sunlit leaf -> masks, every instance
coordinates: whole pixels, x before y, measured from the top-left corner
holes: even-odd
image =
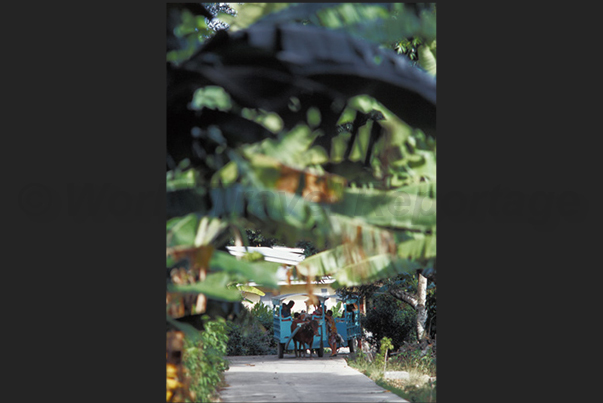
[[[204,245],[208,245],[225,229],[227,224],[216,218],[204,217],[200,217],[196,214],[190,214],[186,216],[174,218],[168,221],[166,226],[167,232],[166,247],[198,247]]]
[[[231,184],[235,182],[239,175],[236,163],[231,161],[222,168],[217,172],[216,172],[212,178],[211,183],[212,186],[226,186]]]
[[[338,175],[328,174],[318,174],[307,169],[298,169],[288,166],[282,164],[275,159],[262,154],[253,153],[247,153],[247,157],[250,159],[248,168],[253,172],[264,187],[278,191],[283,191],[297,194],[309,201],[325,203],[332,203],[341,199],[346,184],[346,180]]]
[[[382,279],[396,276],[400,274],[413,272],[423,266],[417,262],[401,259],[397,259],[388,254],[384,254],[370,257],[362,261],[345,266],[335,274],[336,286],[356,286],[376,281]]]
[[[233,16],[226,14],[221,14],[217,17],[226,23],[230,25],[230,30],[234,32],[235,31],[246,28],[261,19],[261,18],[274,12],[288,7],[291,3],[229,3],[229,6],[233,9],[237,11],[237,15]]]
[[[399,258],[416,260],[424,262],[425,261],[436,257],[436,235],[427,235],[420,233],[413,234],[413,239],[407,240],[398,244],[397,254]]]
[[[244,292],[250,293],[261,296],[265,296],[267,294],[261,290],[256,287],[248,285],[237,285],[237,289]],[[250,302],[252,301],[247,300]]]
[[[366,255],[358,248],[350,244],[345,244],[314,255],[307,258],[296,267],[297,272],[305,277],[324,276],[329,275],[334,276],[340,286],[350,286],[363,284],[383,278],[415,270],[422,266],[417,262],[398,258],[394,255],[387,253],[375,255]]]
[[[275,275],[280,264],[271,262],[256,262],[252,263],[240,260],[226,252],[216,251],[213,255],[209,264],[211,269],[244,277],[247,281],[252,281],[265,286],[277,288],[279,283]]]
[[[199,246],[208,245],[226,228],[227,224],[223,222],[216,218],[202,217],[199,223],[196,236],[194,242],[194,246],[199,247]]]
[[[227,111],[231,109],[232,103],[231,99],[228,93],[226,93],[222,87],[214,86],[205,86],[207,87],[200,88],[196,90],[191,104],[194,109],[200,110],[204,108],[213,109],[217,109],[223,111]]]
[[[418,47],[419,59],[419,63],[421,67],[429,73],[435,76],[436,74],[436,60],[434,56],[429,48],[425,46]]]
[[[196,178],[195,171],[191,169],[189,169],[183,172],[181,171],[168,171],[166,177],[166,190],[171,191],[194,188],[197,182]]]
[[[167,246],[176,246],[178,245],[193,246],[199,221],[197,216],[191,214],[184,217],[177,217],[167,221],[166,230],[167,228]]]
[[[307,115],[307,119],[308,123],[311,128],[315,128],[318,127],[321,121],[320,111],[316,108],[312,107],[308,109]]]
[[[242,297],[240,292],[235,289],[226,288],[231,279],[228,273],[223,272],[222,272],[208,274],[204,281],[191,284],[187,284],[177,285],[168,283],[167,288],[169,292],[189,294],[203,294],[209,298],[226,301],[240,301]]]
[[[431,198],[418,196],[414,193],[407,193],[401,190],[391,191],[384,191],[372,189],[358,189],[346,188],[342,201],[330,206],[330,210],[336,213],[351,217],[359,216],[368,223],[387,227],[426,230],[436,227],[436,201]]]

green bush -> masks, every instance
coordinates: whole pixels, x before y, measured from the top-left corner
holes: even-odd
[[[183,365],[187,370],[191,380],[190,389],[195,395],[195,401],[209,401],[211,396],[215,396],[218,386],[223,378],[223,371],[228,370],[228,363],[224,358],[227,347],[227,336],[226,323],[224,319],[220,318],[210,321],[208,317],[203,317],[205,331],[201,332],[201,340],[195,343],[185,338],[184,345]]]
[[[253,307],[250,312],[253,317],[257,319],[260,324],[270,333],[272,333],[273,327],[273,316],[272,309],[268,306],[261,303],[256,303]]]
[[[227,351],[228,356],[264,355],[275,354],[276,351],[272,344],[273,335],[262,329],[257,323],[249,325],[243,325],[232,322],[228,324],[228,333],[229,337]]]
[[[374,297],[371,305],[367,311],[366,315],[361,315],[361,325],[368,331],[373,333],[373,340],[377,342],[385,337],[391,339],[394,349],[398,349],[404,341],[411,342],[416,341],[416,313],[414,309],[405,304],[388,294],[382,294]]]
[[[229,322],[227,326],[228,336],[227,355],[231,356],[236,355],[265,355],[276,354],[276,343],[273,337],[273,320],[272,311],[268,306],[258,303],[250,310],[245,320],[238,323]]]

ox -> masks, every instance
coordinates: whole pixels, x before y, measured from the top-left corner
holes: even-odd
[[[299,341],[302,354],[305,358],[306,352],[306,344],[310,350],[310,357],[312,357],[312,345],[314,337],[319,335],[318,330],[318,321],[314,320],[307,322],[300,320],[293,320],[291,327],[292,334],[297,328],[298,324],[302,323],[301,327],[293,337],[294,347],[295,353],[297,357],[298,353],[297,344]]]

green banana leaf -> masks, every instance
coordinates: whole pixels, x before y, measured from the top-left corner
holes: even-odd
[[[334,274],[336,281],[334,287],[345,286],[356,286],[395,276],[404,273],[410,273],[422,267],[419,262],[403,259],[398,259],[388,254],[384,254],[370,257],[364,260],[344,267]]]
[[[253,286],[247,285],[237,285],[236,288],[240,291],[250,293],[261,296],[265,296],[265,293],[261,290]]]
[[[257,22],[262,23],[283,23],[298,20],[306,20],[313,24],[340,31],[363,39],[381,43],[391,43],[403,37],[420,36],[427,38],[435,38],[435,16],[431,13],[422,13],[419,17],[405,9],[405,5],[401,3],[300,3],[266,16]],[[380,29],[373,28],[378,24]]]
[[[321,205],[311,202],[296,194],[264,188],[263,186],[245,186],[238,183],[228,187],[211,189],[210,194],[213,207],[209,214],[218,217],[235,221],[245,220],[250,226],[260,228],[287,243],[294,243],[301,238],[313,239],[318,248],[324,243],[325,237],[330,231],[327,211]]]
[[[226,287],[231,281],[231,276],[225,272],[220,272],[208,274],[204,281],[193,284],[177,285],[168,282],[167,289],[168,292],[195,294],[204,294],[206,297],[218,300],[229,301],[240,301],[242,298],[241,293],[235,289],[230,289]]]
[[[246,281],[252,281],[265,286],[276,288],[278,287],[278,281],[276,273],[280,264],[271,262],[256,262],[252,263],[240,260],[226,252],[219,251],[215,251],[210,261],[209,265],[210,269],[219,272],[227,273],[232,276],[240,276]]]
[[[201,217],[195,214],[190,214],[183,217],[178,217],[168,220],[166,227],[167,231],[166,243],[167,247],[174,247],[178,246],[189,247],[198,247],[208,245],[227,227],[227,223],[223,222],[216,218],[207,216]]]
[[[388,253],[403,259],[417,260],[423,262],[436,256],[436,236],[435,231],[428,234],[424,233],[401,230],[392,230],[366,223],[361,217],[349,217],[333,214],[329,217],[332,228],[332,233],[329,239],[331,243],[339,245],[347,243],[354,245],[363,254],[369,256]]]
[[[401,8],[397,15],[390,14],[387,10],[374,4],[358,3],[344,3],[338,7],[320,10],[317,14],[321,25],[341,31],[356,37],[382,44],[388,44],[405,37],[419,36],[428,39],[435,38],[436,29],[435,16],[430,13],[424,13],[418,16]],[[377,23],[381,29],[374,29]]]
[[[419,65],[426,71],[436,77],[436,60],[434,56],[429,47],[423,46],[418,47],[419,59]]]
[[[196,235],[196,231],[198,227],[198,217],[192,213],[184,217],[176,217],[167,221],[166,227],[167,233],[166,246],[187,245],[193,245]]]
[[[373,225],[367,223],[363,217],[350,217],[333,213],[329,215],[329,221],[331,228],[331,232],[329,235],[330,244],[341,245],[346,243],[356,245],[364,254],[371,255],[386,253],[395,254],[396,248],[396,240],[394,232],[388,229]]]
[[[277,11],[290,7],[291,3],[229,3],[229,6],[237,12],[236,16],[228,15],[230,14],[221,13],[216,17],[230,25],[229,30],[234,32],[238,30],[246,28],[266,16]]]
[[[420,197],[424,197],[436,199],[437,191],[436,181],[431,182],[423,182],[394,189],[392,190],[392,194],[395,194],[396,192],[400,192],[404,194],[413,195]]]
[[[437,250],[436,245],[436,235],[434,234],[413,233],[412,238],[399,243],[397,247],[397,254],[399,258],[416,260],[424,263],[425,262],[436,257]]]
[[[339,286],[350,286],[357,285],[415,270],[422,267],[421,263],[405,259],[400,259],[389,253],[385,253],[374,255],[368,255],[355,245],[345,244],[306,258],[296,268],[298,273],[309,278],[316,276],[334,276]]]
[[[168,192],[177,190],[194,188],[197,182],[195,171],[191,169],[184,171],[177,170],[171,171],[166,172],[166,189]]]
[[[276,159],[284,164],[297,169],[303,169],[310,165],[315,165],[325,163],[329,159],[323,147],[316,146],[312,147],[314,141],[320,133],[317,131],[313,131],[305,124],[300,124],[289,131],[280,135],[278,139],[267,139],[256,145],[246,149],[245,155],[248,159],[255,153],[263,154]]]
[[[347,188],[344,192],[344,196],[341,202],[330,205],[329,210],[335,213],[351,217],[360,217],[367,223],[386,227],[402,229],[431,230],[436,226],[436,203],[435,199],[419,196],[415,193],[407,193],[400,189],[393,191],[384,191],[372,189],[361,189]],[[417,192],[417,188],[412,188],[412,192]]]

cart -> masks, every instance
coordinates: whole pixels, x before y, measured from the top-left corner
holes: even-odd
[[[338,347],[348,347],[351,354],[354,350],[357,340],[360,340],[362,333],[360,323],[360,312],[358,306],[359,297],[356,295],[351,295],[341,300],[345,304],[343,317],[339,318],[335,318],[335,320],[337,331],[343,338],[343,343],[338,339]],[[354,309],[350,312],[347,308],[348,304],[354,304]]]
[[[293,293],[276,296],[272,299],[273,307],[273,323],[274,335],[278,348],[278,359],[283,358],[284,352],[293,349],[291,326],[293,317],[283,318],[280,314],[282,302],[286,299],[290,299],[297,296],[307,296],[310,294],[302,293]],[[314,337],[311,349],[315,351],[319,357],[323,357],[324,351],[324,346],[328,345],[327,334],[327,330],[324,316],[325,314],[325,302],[330,296],[324,296],[316,295],[320,303],[322,310],[322,315],[311,315],[311,319],[317,320],[319,324],[319,335]],[[297,329],[293,330],[293,336],[302,325],[299,324]]]

